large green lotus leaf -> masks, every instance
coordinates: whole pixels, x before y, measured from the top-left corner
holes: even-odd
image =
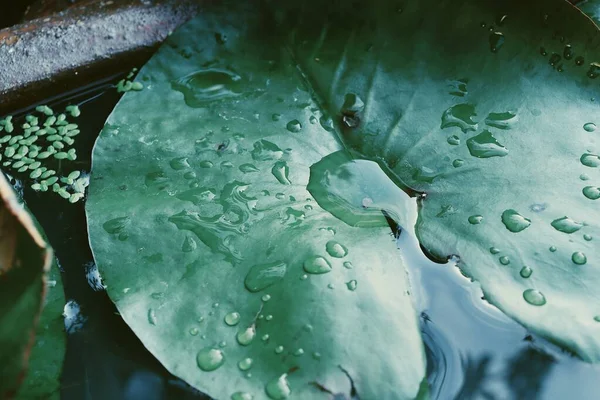
[[[453,1],[406,2],[402,8],[391,2],[353,3],[349,6],[290,9],[280,19],[290,32],[289,45],[306,78],[344,130],[344,141],[368,157],[382,157],[395,174],[410,187],[426,194],[421,201],[417,233],[421,243],[434,257],[443,259],[453,254],[461,256],[460,267],[467,275],[480,282],[487,300],[530,329],[570,349],[588,361],[600,362],[600,307],[597,296],[600,285],[600,191],[599,90],[600,36],[596,27],[573,6],[564,1]]]
[[[425,358],[407,278],[390,229],[381,213],[368,213],[368,227],[350,226],[321,208],[307,190],[312,165],[338,151],[340,162],[325,163],[319,172],[324,179],[344,180],[360,172],[360,165],[354,166],[335,135],[319,125],[320,110],[289,52],[261,8],[241,5],[231,8],[213,8],[172,35],[138,75],[145,91],[125,94],[110,117],[95,146],[87,213],[91,246],[109,294],[122,316],[149,350],[174,374],[217,399],[273,398],[328,399],[336,393],[348,399],[356,394],[365,399],[400,399],[417,397],[425,372]]]
[[[26,373],[30,353],[35,337],[35,332],[45,293],[47,276],[52,260],[52,252],[39,232],[32,218],[14,193],[4,176],[0,173],[0,230],[1,234],[0,249],[0,397],[5,398],[14,396]]]

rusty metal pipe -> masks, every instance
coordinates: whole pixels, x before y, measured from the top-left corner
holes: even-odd
[[[144,63],[160,43],[178,26],[200,12],[200,2],[196,0],[128,0],[110,1],[91,0],[53,15],[35,19],[13,27],[0,30],[0,116],[56,95],[113,75]]]

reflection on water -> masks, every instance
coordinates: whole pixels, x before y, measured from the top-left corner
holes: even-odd
[[[566,399],[597,399],[600,391],[600,367],[585,363],[559,348],[532,334],[482,299],[483,295],[478,285],[461,275],[454,262],[450,261],[446,264],[437,264],[426,258],[421,251],[418,242],[405,231],[398,238],[397,243],[409,269],[417,309],[421,314],[421,325],[423,338],[427,348],[428,376],[431,399]]]

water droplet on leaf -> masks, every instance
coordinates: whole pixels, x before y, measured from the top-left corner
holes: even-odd
[[[577,222],[566,216],[555,220],[551,222],[551,226],[552,226],[557,230],[564,233],[570,234],[575,232],[582,228],[584,224]]]
[[[326,244],[326,250],[329,255],[336,258],[341,258],[345,257],[348,253],[348,251],[346,247],[339,243],[335,241],[328,241]]]
[[[541,306],[547,303],[544,295],[539,291],[535,289],[528,289],[523,292],[523,297],[526,302],[532,305],[537,306]]]
[[[466,143],[471,155],[478,158],[503,157],[508,154],[508,150],[496,140],[496,139],[489,130],[484,130],[479,134],[468,139]]]
[[[574,252],[572,255],[571,260],[572,258],[572,262],[578,265],[582,265],[586,264],[587,260],[587,258],[584,253],[580,252]]]
[[[231,400],[252,400],[255,398],[250,393],[244,392],[236,392],[231,395]]]
[[[211,347],[206,347],[198,352],[196,359],[198,367],[202,370],[207,372],[216,370],[217,369],[224,364],[225,360],[224,354],[222,350]]]
[[[289,179],[289,167],[285,161],[278,161],[272,166],[271,172],[276,179],[282,184],[287,185],[291,185],[291,181]]]
[[[508,230],[514,233],[517,233],[523,231],[531,225],[531,220],[520,215],[517,211],[512,209],[508,209],[503,212],[501,218],[503,223]]]
[[[295,133],[300,132],[302,128],[302,124],[296,119],[289,121],[286,126],[287,130],[293,133]]]
[[[269,397],[274,400],[282,400],[287,398],[291,395],[291,390],[289,384],[287,380],[287,374],[283,374],[280,376],[270,381],[265,387],[265,391]]]
[[[524,265],[520,271],[520,276],[523,278],[529,278],[532,274],[533,270],[529,267]]]
[[[456,135],[452,135],[447,138],[447,142],[451,145],[459,145],[460,143],[460,138]]]
[[[483,222],[483,216],[481,215],[473,215],[468,217],[468,221],[469,223],[474,225],[479,224]]]
[[[234,326],[238,324],[240,320],[241,317],[239,313],[235,312],[229,312],[224,318],[225,323],[230,326]]]
[[[582,192],[584,196],[591,200],[596,200],[600,198],[600,187],[588,186],[587,186],[583,188]]]
[[[459,127],[464,132],[477,130],[477,124],[471,119],[476,116],[475,108],[472,104],[464,103],[452,106],[445,111],[442,116],[441,129],[452,127]]]
[[[316,257],[311,257],[304,262],[303,267],[306,272],[313,274],[322,274],[330,272],[332,268],[329,262],[324,258],[320,256],[314,256]]]
[[[242,94],[242,86],[243,82],[241,76],[229,70],[213,68],[209,68],[192,73],[171,82],[173,89],[181,92],[184,96],[184,101],[188,106],[196,108],[203,107],[213,101],[236,97]]]
[[[148,318],[148,322],[152,325],[156,325],[157,321],[156,313],[154,309],[153,310],[152,308],[148,310],[148,314],[147,316]]]
[[[348,282],[347,281],[346,285],[349,291],[355,291],[357,287],[357,282],[356,280],[352,280]]]
[[[237,333],[236,338],[239,344],[245,346],[250,344],[253,340],[256,334],[256,329],[254,324],[244,330]]]
[[[585,166],[593,168],[600,166],[600,156],[593,154],[588,153],[584,153],[580,158],[580,162]]]
[[[265,289],[280,281],[284,277],[287,270],[287,264],[281,261],[276,261],[274,262],[254,265],[247,274],[244,283],[246,288],[251,292],[257,292]]]
[[[252,367],[253,361],[251,358],[244,358],[238,362],[238,368],[243,371],[249,370]]]
[[[592,132],[596,130],[597,127],[595,123],[589,122],[583,125],[584,130],[588,132]]]

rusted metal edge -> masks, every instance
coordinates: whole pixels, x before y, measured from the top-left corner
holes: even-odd
[[[158,46],[176,27],[199,13],[201,0],[131,0],[107,1],[91,0],[80,6],[73,7],[49,17],[39,18],[13,27],[0,30],[0,116],[44,99],[106,77],[144,63]]]

